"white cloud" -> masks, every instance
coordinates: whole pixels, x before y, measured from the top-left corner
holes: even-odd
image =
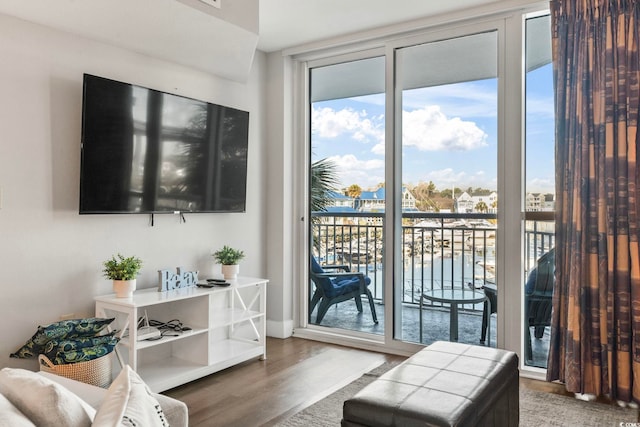
[[[453,116],[487,118],[497,117],[497,92],[495,88],[483,84],[466,82],[462,83],[421,88],[407,91],[403,96],[403,105],[405,109],[422,108],[426,105],[438,105],[443,112],[449,116]]]
[[[414,146],[422,151],[467,151],[486,146],[487,134],[473,122],[463,120],[457,117],[448,118],[437,105],[430,105],[416,110],[403,112],[403,145],[408,146]],[[384,155],[385,149],[384,116],[368,117],[366,111],[358,112],[352,109],[346,108],[338,110],[326,107],[312,110],[312,133],[319,138],[331,138],[346,137],[356,141],[367,143],[374,143],[371,152],[377,155]]]
[[[364,188],[375,185],[384,181],[384,160],[379,159],[363,160],[358,159],[355,155],[350,154],[342,156],[332,156],[327,159],[336,165],[336,170],[340,178],[341,182],[339,186],[348,186],[354,184],[358,184]]]
[[[377,143],[384,140],[384,119],[379,117],[368,118],[366,111],[357,112],[349,108],[345,108],[340,110],[336,110],[326,107],[312,110],[312,133],[316,136],[322,138],[335,138],[341,136],[345,136],[350,137],[357,141],[364,142],[372,142]]]
[[[527,192],[555,193],[555,178],[534,178],[527,181],[526,186]]]
[[[439,106],[433,105],[416,110],[403,112],[403,145],[416,147],[422,151],[467,151],[486,146],[487,134],[472,121],[464,121],[457,117],[449,118],[442,112]]]
[[[477,188],[478,187],[496,190],[497,186],[497,180],[495,178],[488,177],[484,171],[477,171],[471,174],[464,171],[456,171],[451,168],[447,168],[439,170],[430,171],[421,178],[424,182],[433,181],[436,186],[439,190],[449,189],[455,187],[465,189],[469,187]]]
[[[372,149],[371,148],[372,153],[383,156],[385,152],[385,145],[384,141],[377,143]]]

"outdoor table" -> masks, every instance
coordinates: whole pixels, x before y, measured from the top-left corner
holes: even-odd
[[[467,289],[436,289],[424,291],[420,299],[420,339],[422,342],[423,330],[423,319],[422,312],[425,299],[434,302],[444,303],[450,305],[450,334],[449,341],[455,342],[458,341],[458,305],[483,303],[488,301],[488,297],[483,292]],[[489,308],[489,304],[484,304],[485,313]],[[490,321],[488,327],[488,334],[490,338]],[[487,340],[488,345],[490,345],[490,340]]]

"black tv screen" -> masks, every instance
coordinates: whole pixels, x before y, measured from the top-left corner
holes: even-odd
[[[184,97],[91,75],[84,74],[80,192],[80,214],[122,213],[229,212],[244,212],[246,204],[247,161],[249,112]]]

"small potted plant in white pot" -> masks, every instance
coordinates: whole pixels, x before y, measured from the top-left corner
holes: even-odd
[[[130,298],[136,288],[136,277],[140,272],[142,265],[142,261],[138,258],[133,256],[129,257],[125,257],[118,252],[117,257],[113,256],[108,260],[103,263],[104,268],[103,273],[104,277],[113,281],[113,288],[118,298]]]
[[[244,252],[225,245],[225,246],[212,254],[217,264],[221,264],[222,273],[225,280],[235,280],[237,277],[239,269],[239,261],[245,257]]]

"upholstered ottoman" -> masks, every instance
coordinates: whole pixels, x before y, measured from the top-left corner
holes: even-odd
[[[517,355],[512,352],[486,347],[438,341],[420,351],[367,386],[353,397],[344,402],[342,426],[517,426],[519,421],[519,376]]]

